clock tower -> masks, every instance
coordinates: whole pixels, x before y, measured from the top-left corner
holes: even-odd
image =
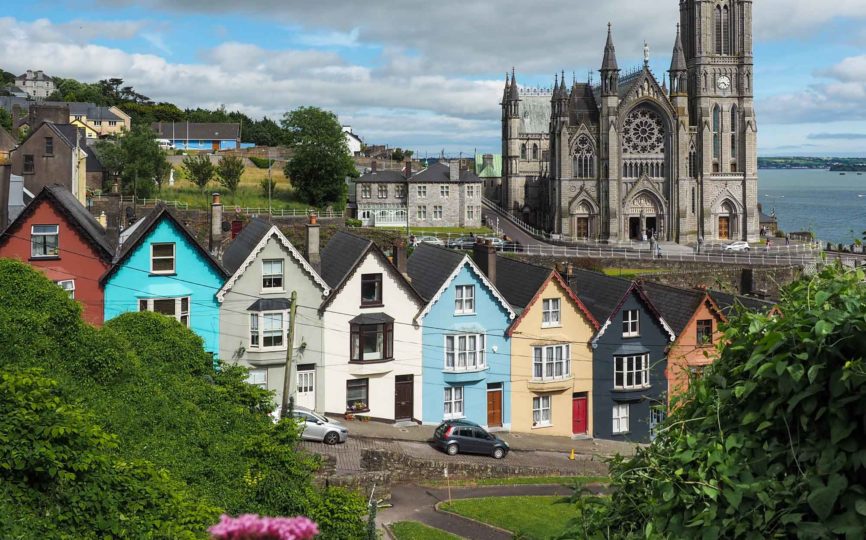
[[[757,129],[753,100],[752,0],[680,0],[682,39],[688,72],[689,114],[695,142],[700,158],[694,173],[701,203],[699,212],[698,233],[705,238],[757,240],[759,221],[757,209]]]

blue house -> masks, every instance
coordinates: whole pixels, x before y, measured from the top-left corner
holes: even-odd
[[[654,436],[654,427],[663,420],[667,406],[668,381],[666,376],[668,348],[676,337],[671,327],[664,319],[638,283],[585,270],[577,270],[568,278],[571,288],[602,326],[592,341],[593,355],[593,434],[594,438],[648,443]]]
[[[174,318],[191,329],[204,340],[204,349],[216,356],[219,350],[219,305],[215,296],[228,276],[218,261],[202,248],[189,231],[162,205],[158,205],[151,213],[128,228],[113,264],[100,280],[104,290],[106,322],[126,312],[149,311],[160,313]]]
[[[420,244],[408,260],[407,270],[413,286],[428,304],[417,317],[422,327],[423,398],[422,423],[435,425],[445,419],[465,418],[490,428],[509,429],[511,421],[511,389],[510,380],[511,344],[506,332],[515,317],[515,312],[469,256],[428,244]]]

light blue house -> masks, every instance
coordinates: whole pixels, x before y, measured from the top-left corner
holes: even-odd
[[[112,266],[100,280],[105,292],[105,321],[109,320],[126,312],[149,311],[160,313],[174,318],[191,329],[204,340],[204,349],[216,356],[219,350],[220,322],[219,304],[215,296],[228,276],[220,263],[201,247],[189,231],[163,205],[158,205],[150,214],[137,222],[124,232],[124,239]]]
[[[428,303],[418,317],[422,330],[423,394],[422,423],[435,425],[445,419],[464,418],[492,429],[509,429],[511,421],[510,402],[511,341],[505,333],[515,317],[513,310],[469,256],[425,243],[416,248],[408,261],[407,270],[413,286]]]

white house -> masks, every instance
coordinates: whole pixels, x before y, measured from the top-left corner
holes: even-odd
[[[320,307],[324,329],[324,355],[326,366],[320,388],[327,388],[324,398],[325,411],[336,415],[351,411],[376,419],[392,421],[420,421],[422,408],[422,335],[420,325],[414,320],[426,304],[405,277],[405,248],[400,248],[395,255],[396,267],[375,244],[368,240],[343,232],[338,232],[321,253],[321,274],[331,291]]]
[[[362,140],[355,134],[354,134],[351,126],[342,126],[342,130],[346,139],[347,144],[349,151],[352,156],[359,156],[362,149]]]

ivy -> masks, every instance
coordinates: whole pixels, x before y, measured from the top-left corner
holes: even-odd
[[[863,272],[829,267],[817,275],[795,283],[784,291],[780,316],[741,312],[727,325],[719,358],[701,379],[692,382],[689,392],[672,403],[672,412],[652,445],[639,449],[632,459],[617,458],[610,463],[613,491],[607,502],[587,504],[580,496],[574,499],[583,511],[583,523],[574,525],[564,537],[607,538],[862,538],[866,533],[866,322],[866,290]]]

